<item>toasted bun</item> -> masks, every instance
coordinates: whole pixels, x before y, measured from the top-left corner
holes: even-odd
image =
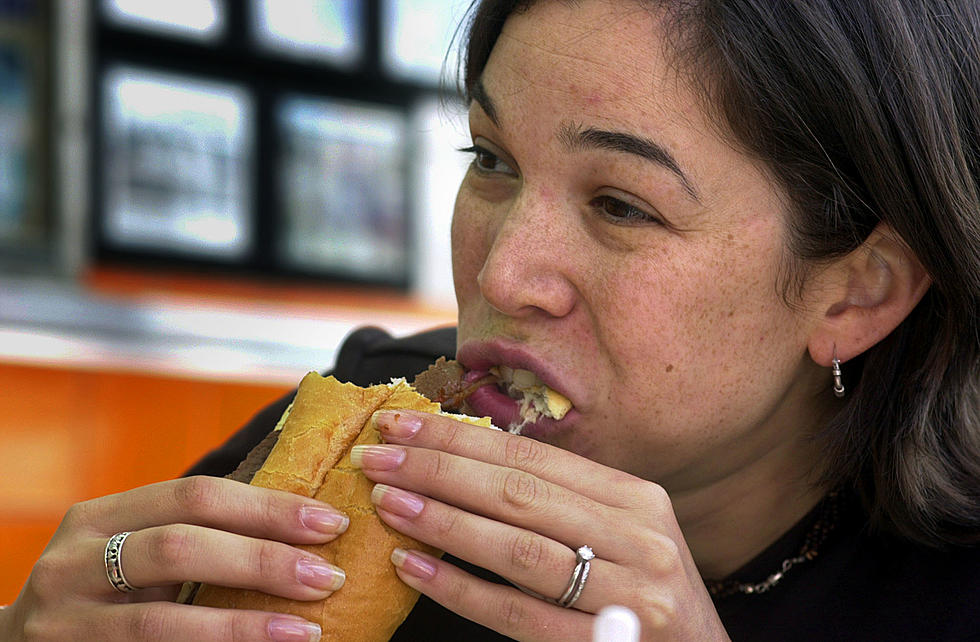
[[[251,483],[263,487],[285,490],[324,501],[347,514],[351,520],[347,531],[333,541],[317,546],[300,546],[346,571],[346,584],[325,600],[314,602],[296,601],[256,592],[202,584],[193,603],[216,607],[264,610],[299,615],[322,626],[322,640],[387,641],[414,606],[419,594],[399,580],[389,557],[396,547],[422,550],[437,555],[441,552],[388,528],[377,515],[370,499],[373,483],[350,464],[350,450],[353,445],[381,443],[380,436],[370,417],[379,409],[412,409],[441,415],[439,405],[422,396],[404,381],[363,388],[310,372],[300,383],[294,402],[280,423],[281,436]],[[477,424],[489,425],[489,421],[458,417]]]

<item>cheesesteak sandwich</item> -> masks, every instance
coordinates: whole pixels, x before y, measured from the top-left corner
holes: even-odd
[[[380,435],[370,418],[376,410],[407,409],[439,414],[468,411],[467,397],[482,386],[497,385],[516,397],[522,393],[512,374],[503,379],[500,373],[467,373],[457,362],[441,359],[409,384],[404,379],[365,388],[310,372],[300,383],[294,400],[277,425],[229,477],[263,487],[285,490],[324,501],[346,514],[351,519],[346,533],[322,546],[300,546],[346,571],[346,583],[328,598],[313,602],[297,601],[248,590],[202,584],[187,592],[182,600],[205,606],[266,610],[301,616],[322,626],[322,640],[387,641],[414,606],[419,594],[399,580],[389,559],[395,547],[422,550],[438,556],[441,552],[388,528],[377,515],[370,499],[373,483],[350,463],[350,450],[355,445],[381,443]],[[538,398],[523,404],[535,418],[548,411],[548,389],[528,390],[527,396]],[[490,418],[476,419],[459,413],[452,417],[480,426],[492,427]]]

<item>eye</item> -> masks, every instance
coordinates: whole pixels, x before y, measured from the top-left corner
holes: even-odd
[[[589,203],[602,217],[615,224],[624,225],[650,223],[663,224],[662,219],[620,199],[607,195],[603,195],[592,199]]]
[[[474,156],[473,161],[471,165],[476,171],[487,174],[493,174],[498,173],[516,176],[516,172],[495,154],[485,148],[478,145],[473,145],[471,147],[460,149],[461,152],[473,154]]]

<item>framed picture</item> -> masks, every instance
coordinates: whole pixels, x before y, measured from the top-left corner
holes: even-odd
[[[261,47],[273,52],[297,58],[311,59],[344,68],[353,67],[361,61],[365,46],[362,27],[365,1],[356,0],[253,0],[251,7],[252,33],[255,40]]]
[[[408,279],[409,224],[406,182],[406,115],[398,109],[353,102],[293,95],[285,98],[278,104],[277,121],[281,149],[278,180],[281,224],[278,254],[281,262],[295,269],[328,273],[346,278],[402,285]]]
[[[100,8],[105,19],[116,26],[141,30],[165,36],[173,36],[205,42],[212,42],[221,38],[227,29],[227,9],[224,0],[102,0]]]
[[[25,225],[28,214],[32,159],[31,154],[33,133],[31,119],[31,107],[34,100],[34,89],[26,53],[22,48],[14,46],[11,42],[0,39],[0,238],[17,238]]]
[[[110,67],[102,78],[103,149],[100,153],[103,201],[101,231],[105,243],[118,249],[145,250],[177,254],[207,260],[238,260],[250,253],[253,243],[253,185],[254,109],[250,95],[238,85],[131,66]]]
[[[470,4],[470,0],[383,0],[381,18],[381,62],[387,74],[400,79],[437,85],[442,79],[444,65],[447,79],[452,85],[458,53],[458,38],[454,40],[457,27],[463,19]]]
[[[45,39],[42,27],[43,19],[32,5],[28,4],[16,10],[5,8],[0,13],[0,244],[5,256],[27,254],[33,251],[44,251],[51,232],[48,218],[45,212],[45,188],[48,179],[47,128],[48,108],[46,103],[48,91]]]

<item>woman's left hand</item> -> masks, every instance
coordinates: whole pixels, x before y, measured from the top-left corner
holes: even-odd
[[[535,641],[589,639],[595,612],[612,603],[629,607],[640,617],[643,640],[728,640],[678,525],[668,496],[660,486],[532,439],[474,426],[445,417],[406,411],[377,412],[376,422],[387,445],[358,447],[354,459],[372,481],[378,482],[373,497],[382,520],[395,529],[495,573],[538,595],[558,597],[565,591],[576,564],[576,549],[587,544],[596,554],[583,590],[571,609],[510,586],[491,583],[471,575],[453,565],[417,551],[397,552],[393,559],[402,580],[452,611],[512,638]]]

